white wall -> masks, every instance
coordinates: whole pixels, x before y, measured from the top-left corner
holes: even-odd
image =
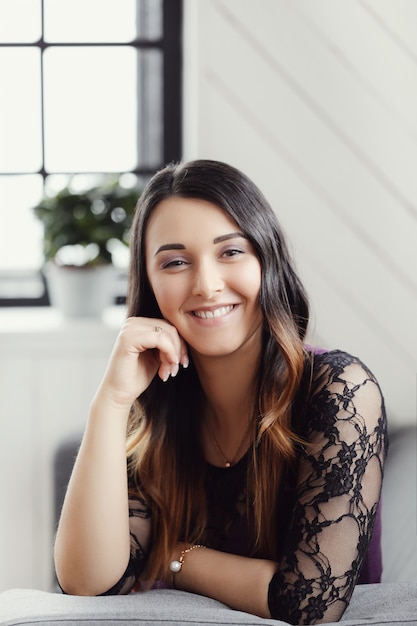
[[[93,320],[64,320],[54,309],[0,309],[0,421],[2,428],[2,442],[0,458],[0,592],[14,587],[50,590],[53,586],[54,486],[54,460],[59,446],[69,438],[79,437],[83,431],[90,403],[103,374],[118,330],[124,317],[124,307],[115,307],[107,311],[104,322]]]
[[[416,423],[417,328],[417,2],[411,0],[194,0],[185,0],[184,52],[185,62],[185,158],[212,158],[227,161],[247,172],[267,195],[292,243],[297,264],[313,304],[312,341],[328,347],[340,347],[360,356],[381,380],[391,424]]]

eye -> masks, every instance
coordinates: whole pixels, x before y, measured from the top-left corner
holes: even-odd
[[[234,257],[239,255],[244,254],[244,250],[243,250],[239,248],[229,248],[224,251],[223,250],[222,256],[227,257]]]
[[[171,269],[184,266],[188,264],[183,259],[175,258],[177,259],[168,260],[162,263],[161,265],[161,269]]]

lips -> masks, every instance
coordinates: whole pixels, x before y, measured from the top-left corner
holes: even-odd
[[[235,305],[229,305],[227,306],[223,306],[215,309],[205,310],[199,310],[193,311],[193,315],[201,319],[209,319],[218,318],[226,315],[232,311]]]

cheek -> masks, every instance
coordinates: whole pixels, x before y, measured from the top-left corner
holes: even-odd
[[[255,300],[257,304],[259,302],[259,298],[261,286],[261,279],[262,277],[260,263],[256,260],[247,267],[241,278],[241,284],[244,285],[244,291],[248,299]]]
[[[153,293],[163,316],[169,320],[170,316],[170,312],[176,309],[176,306],[179,300],[179,292],[178,285],[174,284],[174,281],[164,280],[154,281],[152,285]]]

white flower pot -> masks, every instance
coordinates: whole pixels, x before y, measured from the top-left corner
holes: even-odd
[[[105,265],[89,267],[61,266],[51,263],[44,269],[48,287],[51,305],[58,308],[65,317],[72,318],[88,317],[93,318],[99,318],[105,309],[113,304],[114,298],[115,276],[115,268],[111,265]]]

